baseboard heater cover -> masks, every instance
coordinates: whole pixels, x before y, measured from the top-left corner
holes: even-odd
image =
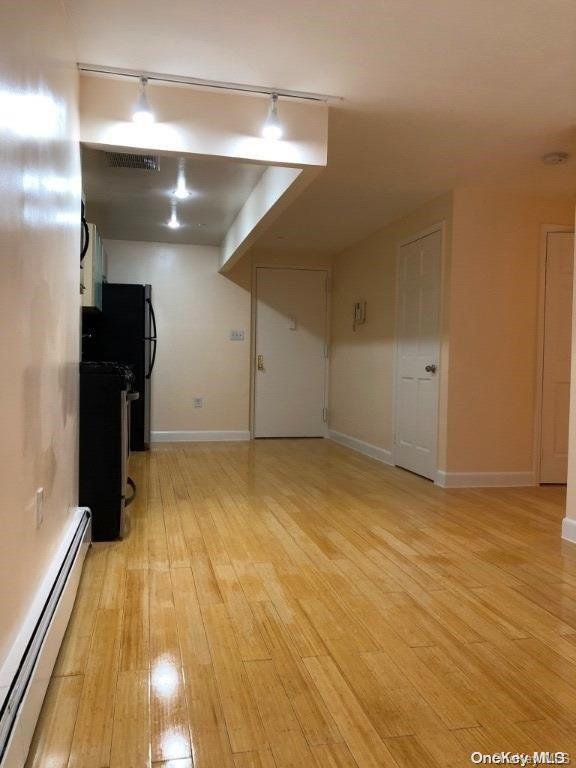
[[[22,768],[27,756],[35,726],[73,605],[84,559],[91,537],[90,512],[87,508],[78,508],[70,530],[52,565],[32,607],[33,616],[28,615],[25,625],[2,671],[1,683],[7,687],[6,696],[0,697],[0,768]],[[6,670],[14,670],[8,685]]]

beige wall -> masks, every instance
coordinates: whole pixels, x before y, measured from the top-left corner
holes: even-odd
[[[249,382],[250,319],[249,264],[239,266],[233,273],[234,280],[218,273],[219,250],[215,247],[148,243],[106,240],[105,245],[109,258],[108,277],[110,282],[152,283],[159,338],[157,359],[153,377],[152,431],[243,431],[249,429]],[[230,341],[229,332],[233,329],[245,329],[245,342]],[[204,408],[194,408],[194,397],[204,397]]]
[[[452,207],[451,195],[444,195],[419,208],[410,215],[386,227],[340,254],[334,261],[332,307],[332,343],[330,377],[330,428],[387,450],[392,451],[393,377],[395,310],[396,260],[399,243],[404,239],[442,221],[446,221],[445,262],[449,262]],[[354,332],[352,326],[353,304],[357,301],[367,301],[367,322]]]
[[[443,305],[439,446],[439,468],[451,472],[532,472],[533,460],[540,246],[540,233],[542,224],[568,224],[573,220],[574,200],[563,198],[540,198],[517,191],[491,188],[459,188],[450,196],[440,197],[340,254],[334,261],[333,282],[331,386],[331,429],[392,451],[395,278],[396,253],[400,241],[443,219],[447,222],[444,260]],[[352,332],[352,309],[355,301],[367,300],[367,323]]]
[[[541,198],[516,191],[477,187],[457,189],[454,194],[454,218],[451,274],[449,407],[448,412],[448,469],[455,472],[529,472],[533,470],[534,424],[536,385],[538,304],[541,225],[546,224],[571,224],[574,216],[574,200],[561,198]]]
[[[74,56],[63,33],[66,24],[61,4],[55,0],[33,1],[25,4],[3,3],[0,7],[0,44],[3,62],[0,89],[0,324],[3,332],[0,347],[0,465],[2,474],[0,488],[0,668],[71,518],[72,509],[77,503],[77,431],[79,332],[79,246],[80,174],[77,138],[77,76]],[[35,492],[38,487],[44,487],[44,523],[36,529]]]

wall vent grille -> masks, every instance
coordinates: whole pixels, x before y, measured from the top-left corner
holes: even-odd
[[[107,154],[109,167],[116,168],[123,168],[150,171],[160,171],[160,160],[159,156],[109,152]]]

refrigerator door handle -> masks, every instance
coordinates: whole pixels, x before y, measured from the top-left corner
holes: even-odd
[[[146,378],[150,380],[152,373],[155,363],[157,347],[157,340],[156,338],[152,338],[151,340],[154,344],[150,366],[149,370],[146,375]]]
[[[151,299],[147,297],[146,301],[149,307],[151,322],[152,320],[152,326],[153,330],[151,335],[152,339],[157,339],[157,331],[156,320],[154,310]]]
[[[157,347],[157,331],[156,320],[154,310],[151,299],[147,297],[146,301],[149,307],[151,321],[152,323],[152,336],[145,339],[154,343],[154,348],[152,354],[149,370],[146,375],[147,380],[151,378],[152,373],[155,363]]]

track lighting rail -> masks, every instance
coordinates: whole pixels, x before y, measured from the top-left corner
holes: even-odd
[[[94,64],[78,63],[78,70],[85,72],[90,72],[138,79],[145,78],[149,81],[184,84],[189,86],[266,95],[270,96],[274,94],[284,98],[289,98],[333,104],[343,101],[342,97],[301,91],[291,90],[230,82],[208,80],[183,76],[112,67]]]

